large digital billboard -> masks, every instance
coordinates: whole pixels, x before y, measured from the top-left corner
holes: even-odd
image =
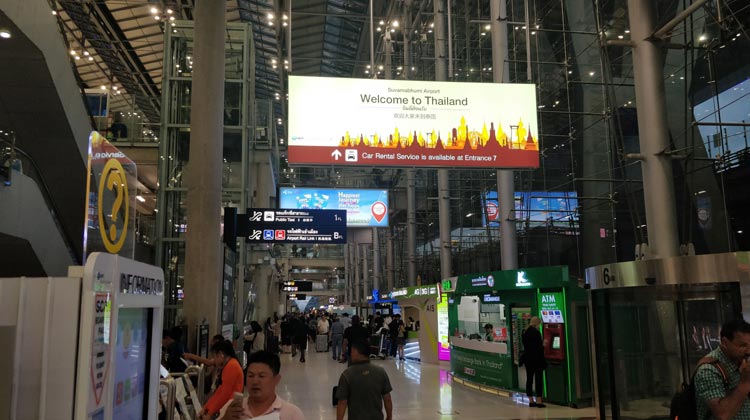
[[[521,222],[529,222],[533,225],[544,224],[567,226],[572,222],[578,220],[578,213],[577,209],[578,203],[576,191],[533,191],[531,192],[514,192],[514,208],[516,212],[516,221]],[[489,225],[493,227],[500,226],[499,204],[496,191],[489,191],[484,195],[483,212],[483,226]]]
[[[289,164],[306,164],[423,167],[535,168],[539,166],[539,139],[535,85],[529,84],[472,83],[335,78],[289,76],[289,127],[288,158]]]
[[[280,209],[326,209],[347,210],[347,227],[381,227],[388,226],[388,190],[347,189],[297,188],[281,187],[280,192]]]

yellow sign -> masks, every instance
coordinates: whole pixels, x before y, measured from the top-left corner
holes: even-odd
[[[115,254],[121,250],[127,236],[127,231],[129,216],[129,212],[128,187],[126,174],[124,169],[120,162],[116,159],[109,159],[103,169],[98,191],[98,213],[99,229],[103,243],[108,252]],[[105,215],[105,210],[103,206],[103,200],[105,188],[114,193],[115,198],[111,208],[106,210],[110,213]],[[119,230],[117,226],[120,219],[122,222],[122,226]],[[122,211],[124,213],[123,217],[119,216]]]

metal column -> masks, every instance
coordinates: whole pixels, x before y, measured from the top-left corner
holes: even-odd
[[[388,229],[386,251],[386,284],[387,290],[393,290],[394,286],[394,264],[395,260],[394,249],[394,240],[393,227],[388,226]]]
[[[355,274],[354,297],[354,306],[359,306],[361,299],[361,288],[362,282],[360,264],[361,257],[360,256],[360,247],[357,243],[353,245],[354,263]]]
[[[438,169],[438,191],[439,213],[440,248],[440,256],[441,278],[445,279],[452,276],[451,242],[450,192],[449,173],[449,169]],[[435,62],[435,81],[447,81],[446,53],[446,38],[445,17],[444,13],[445,5],[445,0],[437,0],[433,1],[434,11]]]
[[[408,260],[406,285],[410,286],[416,286],[416,280],[416,214],[415,169],[406,169],[407,181],[407,256]]]
[[[350,248],[350,244],[344,244],[344,299],[344,303],[350,303],[351,301],[350,295],[351,287],[351,263]]]
[[[510,170],[497,170],[498,197],[501,238],[501,266],[503,270],[518,269],[517,244],[517,239],[515,221],[514,198],[514,172]],[[508,46],[506,0],[492,0],[490,5],[492,50],[493,80],[497,83],[509,83]]]
[[[381,250],[380,245],[379,232],[377,227],[373,227],[372,230],[373,252],[373,289],[380,289],[381,287],[382,272],[381,259]]]
[[[187,172],[187,209],[188,227],[186,235],[185,287],[184,312],[189,332],[196,331],[196,327],[205,319],[214,333],[220,331],[220,313],[222,266],[223,261],[220,229],[222,186],[222,142],[217,140],[223,139],[225,19],[226,2],[199,1],[196,5],[194,18],[195,22],[194,60],[195,66],[192,82],[190,157]]]
[[[366,296],[370,294],[372,289],[372,284],[369,275],[368,249],[368,244],[360,244],[361,248],[362,274],[362,290],[361,292],[363,297],[361,302],[366,303]]]
[[[663,52],[652,35],[656,29],[655,5],[649,0],[629,0],[628,4],[631,38],[634,43],[633,52],[633,63],[639,133],[639,139],[649,247],[653,258],[663,258],[677,256],[679,240],[676,219],[676,209],[668,127],[665,91],[663,75],[664,63]]]

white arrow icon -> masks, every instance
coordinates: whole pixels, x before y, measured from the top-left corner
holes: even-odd
[[[342,153],[337,149],[333,151],[331,155],[335,160],[338,160],[342,155]]]

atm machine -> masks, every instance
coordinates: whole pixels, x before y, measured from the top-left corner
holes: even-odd
[[[568,375],[565,339],[566,335],[564,313],[561,293],[548,293],[543,297],[540,309],[542,321],[542,328],[544,351],[544,355],[547,362],[546,379],[547,400],[552,403],[565,404],[569,402],[567,397]]]
[[[50,419],[101,420],[156,419],[163,309],[163,271],[159,268],[110,254],[91,253],[84,267],[71,267],[67,278],[0,278],[0,369],[10,373],[10,380],[0,386],[0,419]]]

